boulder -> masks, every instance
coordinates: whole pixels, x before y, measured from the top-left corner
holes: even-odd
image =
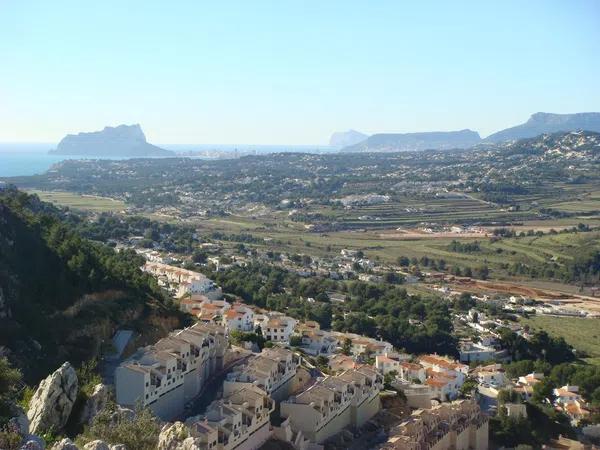
[[[172,424],[170,423],[163,426],[159,436],[158,450],[201,450],[203,447],[199,438],[190,437],[189,429],[182,422],[176,422]]]
[[[51,448],[51,450],[79,450],[79,449],[70,439],[66,438],[65,438],[60,441],[55,443]]]
[[[17,431],[20,435],[25,436],[29,434],[29,420],[23,409],[19,405],[11,404],[10,407],[10,413],[13,417],[9,421],[9,427],[13,430]]]
[[[54,432],[60,432],[66,423],[69,417],[78,392],[78,382],[76,373],[73,367],[66,361],[61,367],[41,382],[30,402],[29,409],[27,415],[30,422],[29,430],[33,433],[43,433],[51,430]]]
[[[38,438],[39,439],[28,439],[20,448],[20,450],[44,450],[45,446],[44,447],[44,443],[42,440]]]
[[[117,445],[112,445],[110,446],[110,450],[127,450],[127,447],[123,444],[115,444]]]
[[[88,443],[82,448],[85,450],[111,450],[111,447],[103,441],[99,440],[95,440]]]
[[[114,411],[111,415],[111,423],[116,424],[123,421],[132,421],[135,417],[135,412],[131,409],[123,407],[119,405],[116,405],[116,409]]]
[[[101,383],[96,385],[92,393],[86,402],[83,409],[79,420],[81,424],[89,424],[94,418],[107,404],[110,399],[110,387]]]

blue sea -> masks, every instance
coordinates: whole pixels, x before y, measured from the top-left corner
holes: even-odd
[[[4,177],[39,174],[45,172],[55,163],[65,159],[65,156],[51,155],[48,154],[48,150],[53,148],[53,144],[41,144],[37,143],[33,144],[21,143],[12,144],[4,143],[0,143],[0,177]]]

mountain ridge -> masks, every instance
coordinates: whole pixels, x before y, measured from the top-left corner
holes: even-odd
[[[428,132],[406,133],[387,133],[375,134],[371,136],[364,141],[354,145],[343,148],[341,152],[352,152],[375,151],[386,152],[407,151],[436,150],[446,150],[455,148],[470,147],[475,145],[481,141],[481,138],[477,132],[467,129],[456,131],[442,131]]]
[[[568,114],[560,114],[552,113],[538,112],[531,115],[529,119],[525,123],[501,130],[486,137],[483,141],[496,143],[504,141],[508,141],[535,137],[542,134],[548,134],[581,130],[600,132],[600,112],[588,112]]]
[[[600,112],[590,112],[563,114],[538,112],[531,115],[527,122],[495,132],[482,139],[477,132],[467,129],[457,131],[441,132],[397,133],[375,133],[363,141],[341,148],[340,152],[394,152],[432,150],[446,150],[458,148],[471,148],[478,145],[485,145],[515,142],[521,139],[527,139],[546,134],[552,134],[560,132],[570,132],[582,130],[594,132],[600,132]]]

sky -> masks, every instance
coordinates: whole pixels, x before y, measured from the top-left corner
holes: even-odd
[[[353,128],[366,133],[453,130],[470,128],[484,135],[525,121],[536,111],[561,113],[600,111],[600,0],[457,1],[248,0],[234,1],[126,1],[0,0],[0,142],[57,142],[68,133],[99,130],[108,125],[140,123],[149,141],[158,144],[326,144],[332,132]]]

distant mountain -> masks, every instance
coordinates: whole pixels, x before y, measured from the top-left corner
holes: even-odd
[[[527,122],[495,133],[484,139],[485,142],[489,142],[496,143],[534,137],[543,134],[581,130],[600,132],[600,113],[595,112],[568,114],[558,114],[538,112],[532,115]]]
[[[105,127],[102,131],[92,132],[85,132],[74,135],[68,135],[62,139],[55,150],[52,150],[48,153],[60,155],[103,156],[128,157],[162,157],[175,156],[174,152],[166,150],[148,143],[144,134],[139,124],[129,126],[125,125],[120,125],[116,127]]]
[[[341,148],[357,144],[367,139],[369,136],[355,130],[349,130],[344,132],[337,132],[333,133],[329,141],[329,145],[332,147]]]
[[[392,152],[409,151],[432,150],[444,150],[456,148],[465,148],[473,146],[480,143],[481,139],[478,133],[471,130],[465,129],[465,130],[445,132],[428,132],[396,134],[374,134],[364,141],[354,145],[343,148],[341,152]]]

